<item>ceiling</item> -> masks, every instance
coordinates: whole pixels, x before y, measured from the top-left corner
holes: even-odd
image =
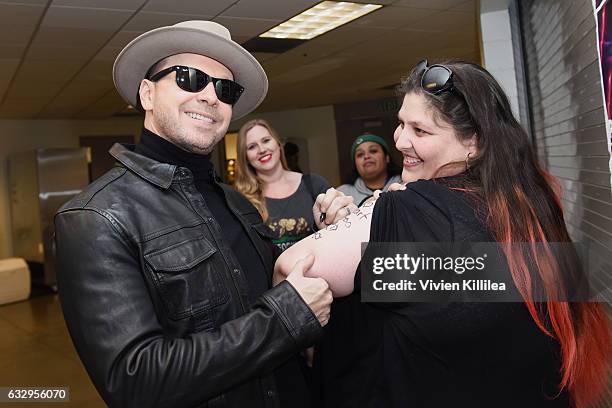
[[[65,119],[105,118],[127,113],[126,104],[114,90],[111,75],[113,60],[125,44],[147,30],[185,20],[202,19],[216,21],[228,27],[237,42],[243,43],[319,2],[315,0],[0,0],[0,118]],[[270,80],[270,91],[258,111],[271,111],[385,98],[393,95],[392,87],[423,55],[432,60],[447,58],[460,58],[479,62],[480,56],[477,22],[476,0],[373,0],[369,3],[384,4],[383,8],[281,54],[261,53],[254,54],[264,67]]]

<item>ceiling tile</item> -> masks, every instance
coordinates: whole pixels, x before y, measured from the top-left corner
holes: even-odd
[[[80,69],[81,64],[70,61],[59,61],[47,60],[33,61],[25,60],[20,67],[18,75],[16,79],[17,82],[32,82],[32,78],[41,78],[41,72],[44,72],[44,78],[52,78],[52,81],[62,83],[67,81],[74,76],[76,72]]]
[[[179,22],[190,20],[207,20],[212,17],[208,15],[182,14],[151,12],[147,12],[141,11],[122,28],[127,31],[136,31],[143,32],[160,27],[173,25]]]
[[[281,57],[286,57],[299,56],[308,60],[318,59],[344,51],[357,44],[368,41],[374,40],[389,33],[386,29],[375,27],[366,27],[354,28],[353,25],[346,25],[325,34],[307,42],[281,55]],[[298,62],[298,65],[304,62]]]
[[[18,45],[4,44],[0,43],[0,54],[3,58],[8,59],[20,59],[22,56],[25,49],[25,45]],[[0,69],[0,76],[4,74]]]
[[[252,54],[260,63],[262,62],[278,56],[278,54],[274,53],[268,53],[258,52],[256,53],[252,53]]]
[[[0,56],[5,59],[0,61],[0,98],[8,87],[26,45],[32,43],[6,99],[11,103],[0,107],[0,117],[73,118],[107,117],[124,110],[126,105],[113,88],[111,71],[114,58],[126,44],[146,30],[194,19],[211,19],[223,12],[216,20],[227,26],[237,42],[242,43],[318,2],[314,0],[212,0],[148,0],[138,15],[132,13],[147,0],[54,0],[42,26],[32,41],[32,35],[48,1],[44,0],[0,1]],[[274,110],[366,100],[392,96],[392,89],[378,89],[394,85],[424,55],[435,61],[449,56],[476,60],[480,58],[475,7],[476,0],[382,0],[373,2],[388,6],[305,43],[283,54],[256,53],[255,57],[262,62],[271,80],[270,94],[260,109]],[[49,79],[44,89],[30,79],[43,70]],[[29,96],[38,92],[36,98]]]
[[[289,1],[267,0],[258,0],[255,8],[252,0],[241,0],[226,10],[220,15],[223,17],[229,17],[252,18],[268,19],[280,21],[284,21],[319,3],[319,0],[295,0]]]
[[[398,0],[393,3],[394,6],[405,7],[411,7],[429,9],[442,10],[446,10],[452,7],[460,5],[465,2],[462,0]]]
[[[72,82],[59,93],[40,113],[38,117],[43,117],[54,116],[60,112],[71,112],[70,116],[76,115],[87,107],[103,97],[111,90],[107,81],[90,81],[88,82]]]
[[[41,27],[38,32],[31,46],[55,46],[58,44],[65,44],[68,38],[71,46],[80,47],[89,47],[93,53],[97,49],[101,47],[109,38],[113,33],[109,31],[105,31],[73,28],[51,27]]]
[[[396,54],[401,56],[407,53],[411,54],[411,50],[415,49],[420,44],[427,44],[438,39],[445,41],[450,41],[446,35],[442,33],[433,33],[429,32],[412,30],[408,31],[400,31],[396,30],[384,34],[377,38],[363,42],[344,51],[362,55],[366,53],[371,56],[380,55],[385,55],[385,58],[389,58]]]
[[[114,115],[115,113],[123,111],[126,107],[127,103],[120,97],[116,91],[114,91],[109,93],[94,103],[88,106],[77,115],[77,118],[87,119],[92,118],[108,117]]]
[[[52,46],[46,45],[34,44],[29,48],[25,58],[32,61],[41,60],[64,60],[86,62],[91,56],[92,52],[92,48],[83,46],[79,47],[67,46]]]
[[[244,18],[222,17],[218,17],[213,20],[229,29],[232,36],[254,37],[266,31],[277,24],[278,22],[273,20]]]
[[[271,77],[275,84],[288,84],[306,81],[319,76],[323,75],[329,71],[342,67],[346,63],[346,59],[341,57],[332,57],[323,59],[307,64],[297,66],[292,69]]]
[[[124,47],[113,47],[107,46],[100,50],[96,55],[93,60],[94,61],[114,61],[120,52],[123,48]]]
[[[41,24],[42,27],[82,28],[94,30],[115,31],[130,18],[133,13],[130,11],[67,7],[59,6],[51,6],[47,12]]]
[[[477,9],[476,0],[467,0],[467,1],[452,7],[448,10],[453,11],[466,11],[476,13]]]
[[[236,35],[233,33],[231,33],[231,36],[234,41],[240,44],[242,44],[254,37],[253,36],[249,35]]]
[[[112,71],[114,60],[93,60],[79,72],[78,77],[74,80],[81,81],[85,81],[90,80],[97,81],[101,81],[105,80],[108,81],[109,85],[112,85]]]
[[[47,102],[47,100],[37,97],[30,97],[32,98],[12,99],[6,99],[2,105],[0,105],[0,118],[26,118],[35,116],[44,106]]]
[[[112,83],[109,87],[109,82],[104,80],[97,80],[80,81],[76,80],[72,82],[62,90],[61,94],[57,98],[58,101],[72,99],[76,102],[82,97],[89,93],[95,95],[94,99],[98,99],[104,96],[111,91],[115,89]],[[81,104],[81,107],[88,105],[86,104]]]
[[[385,28],[375,27],[359,26],[352,24],[347,24],[313,39],[311,42],[319,47],[324,47],[326,43],[333,45],[337,45],[348,46],[379,37],[388,33],[388,32]]]
[[[161,0],[149,0],[145,7],[144,6],[143,11],[149,11],[165,13],[175,13],[179,12],[186,15],[200,15],[215,16],[236,2],[236,0],[217,0],[213,1],[191,0],[181,0],[179,4],[175,1]]]
[[[41,81],[31,80],[27,81],[23,79],[23,76],[18,75],[12,86],[11,86],[6,95],[6,100],[11,100],[32,99],[36,98],[43,99],[48,101],[56,95],[64,85],[64,83],[56,82],[51,78],[44,82],[44,86],[41,86]]]
[[[2,25],[19,26],[27,26],[34,25],[37,23],[45,9],[43,6],[25,5],[13,4],[9,5],[0,3],[0,13]]]
[[[0,61],[0,69],[4,75],[0,75],[0,78],[4,78],[12,76],[12,72],[13,73],[15,68],[19,65],[20,61],[20,59],[5,58],[1,58]]]
[[[389,5],[393,3],[397,0],[350,0],[351,2],[363,4],[374,4]]]
[[[350,26],[354,28],[368,27],[369,28],[383,28],[388,30],[392,30],[396,28],[409,25],[416,20],[424,19],[436,13],[436,11],[425,9],[402,7],[386,6],[354,21]]]
[[[0,119],[23,119],[32,118],[37,112],[36,107],[31,106],[26,102],[22,101],[19,106],[13,103],[5,103],[0,106]]]
[[[0,4],[5,5],[37,5],[44,6],[46,5],[48,0],[0,0]]]
[[[36,119],[64,119],[73,118],[77,113],[78,109],[73,106],[62,108],[55,107],[51,110],[45,110],[37,114]]]
[[[19,59],[0,59],[0,72],[3,75],[0,75],[0,100],[2,100],[12,78],[13,78],[15,71],[19,65],[20,61]]]
[[[122,48],[134,39],[143,33],[145,31],[135,31],[121,30],[114,35],[107,44],[107,46],[112,47],[120,47]]]
[[[0,24],[0,44],[5,44],[26,46],[30,41],[35,29],[36,25],[22,26],[13,26],[6,24]]]
[[[427,19],[415,21],[405,28],[412,30],[415,29],[420,29],[427,30],[438,27],[441,28],[441,32],[459,32],[475,30],[477,25],[476,16],[474,13],[464,12],[443,11],[432,15],[431,19]],[[432,26],[431,21],[436,21],[435,26]]]
[[[55,6],[69,6],[83,8],[110,9],[127,10],[136,10],[147,0],[54,0],[52,4]]]

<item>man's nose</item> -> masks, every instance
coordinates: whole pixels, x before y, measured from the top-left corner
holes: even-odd
[[[210,105],[215,105],[218,103],[218,99],[216,94],[214,85],[212,81],[211,81],[197,94],[198,100],[208,103]]]

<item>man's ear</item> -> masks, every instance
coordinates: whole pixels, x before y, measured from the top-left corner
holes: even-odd
[[[155,87],[154,83],[146,79],[143,79],[140,84],[139,90],[139,94],[140,102],[142,106],[145,111],[149,111],[153,109],[154,102],[155,96]]]
[[[386,158],[386,163],[389,163],[390,161],[390,157],[387,153]]]

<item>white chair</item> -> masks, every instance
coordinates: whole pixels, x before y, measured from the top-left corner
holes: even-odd
[[[30,278],[30,271],[25,261],[21,258],[8,258],[0,260],[0,305],[8,303],[15,302],[27,299],[29,297],[31,285]]]

